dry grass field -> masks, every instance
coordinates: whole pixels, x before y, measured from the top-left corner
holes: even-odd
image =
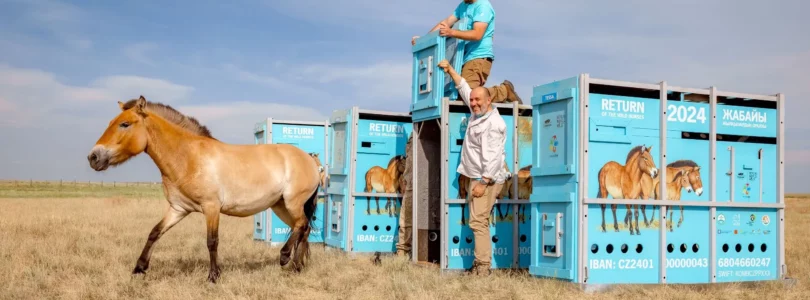
[[[810,299],[810,257],[810,199],[792,198],[788,200],[786,252],[789,276],[800,280],[791,289],[778,282],[744,286],[737,284],[691,287],[673,285],[648,287],[630,286],[599,294],[584,294],[573,285],[559,281],[533,278],[524,273],[495,272],[492,277],[480,278],[451,275],[442,276],[434,269],[418,267],[394,258],[384,258],[381,266],[372,265],[366,257],[351,258],[336,251],[324,251],[320,245],[313,246],[311,262],[302,274],[289,274],[278,267],[279,250],[252,240],[252,218],[221,217],[219,254],[222,271],[220,282],[214,287],[206,282],[208,263],[204,221],[201,214],[193,214],[174,227],[157,244],[146,276],[130,276],[131,271],[150,230],[160,219],[166,207],[160,186],[151,185],[106,187],[85,184],[73,186],[53,184],[15,184],[6,182],[0,185],[0,299],[368,299],[695,299]]]

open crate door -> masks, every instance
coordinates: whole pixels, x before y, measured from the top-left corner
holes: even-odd
[[[458,98],[457,91],[451,78],[445,74],[443,70],[437,67],[438,63],[445,59],[449,61],[455,70],[460,74],[463,63],[465,41],[453,38],[440,37],[438,29],[418,39],[412,48],[413,56],[413,76],[411,110],[414,122],[440,118],[442,98],[447,97],[454,101]],[[454,24],[453,29],[464,28],[466,21],[461,20]]]
[[[325,237],[325,243],[330,246],[342,249],[346,246],[346,233],[345,218],[347,210],[346,206],[349,199],[349,195],[351,185],[350,170],[351,159],[349,146],[351,138],[350,127],[355,120],[353,118],[353,110],[343,110],[333,112],[330,122],[332,124],[329,130],[329,145],[331,154],[328,158],[329,162],[329,171],[330,182],[327,192],[327,205],[325,209],[328,216],[328,221],[325,225],[326,230]]]
[[[267,227],[267,211],[263,211],[254,215],[254,226],[253,239],[259,241],[266,241],[268,236],[267,235],[268,230]],[[266,144],[268,140],[268,134],[267,121],[255,124],[254,129],[254,144]]]

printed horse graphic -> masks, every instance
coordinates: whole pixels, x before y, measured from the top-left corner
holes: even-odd
[[[405,169],[400,165],[404,165],[405,160],[403,155],[397,155],[390,159],[386,170],[379,166],[374,166],[367,171],[365,175],[366,185],[364,191],[369,193],[373,190],[378,193],[398,193],[400,189],[399,179],[402,173],[400,170]],[[393,216],[392,201],[389,196],[385,206],[388,211],[389,216]],[[368,203],[367,214],[371,215],[371,197],[368,197]],[[379,201],[379,197],[375,197],[377,209],[377,213],[381,215]],[[394,208],[397,204],[393,204]]]
[[[507,180],[502,191],[501,196],[503,198],[510,199],[517,198],[519,200],[528,200],[532,192],[533,179],[531,176],[530,172],[532,165],[528,165],[519,169],[517,174],[518,188],[518,194],[516,198],[513,193],[512,188],[513,180]],[[521,223],[525,223],[526,219],[525,211],[529,204],[523,204],[521,207],[519,217]],[[508,207],[507,212],[508,214]]]
[[[694,190],[697,196],[701,196],[703,191],[700,170],[700,166],[691,160],[678,160],[667,165],[666,169],[668,185],[675,180],[675,174],[679,171],[686,171],[681,175],[688,179],[682,186],[690,193]],[[660,200],[659,189],[660,180],[654,180],[653,183],[654,187],[653,188],[654,199]],[[667,196],[668,194],[667,200],[680,200],[681,195],[678,189],[677,199],[673,199],[673,195],[668,188]],[[681,226],[684,218],[683,215],[683,206],[680,206],[680,218],[677,227]],[[655,212],[658,208],[654,206],[651,219],[654,219]],[[669,222],[671,222],[672,212],[671,213]]]
[[[624,166],[614,161],[607,162],[600,170],[598,174],[599,190],[597,198],[607,198],[608,195],[615,199],[625,199],[629,200],[638,199],[649,199],[652,195],[645,193],[652,188],[652,180],[646,183],[650,187],[642,186],[643,182],[642,178],[646,174],[653,178],[657,177],[658,170],[655,165],[651,152],[652,147],[647,147],[642,145],[632,148],[627,156],[626,163]],[[635,228],[635,234],[640,234],[638,227],[638,205],[631,205],[627,204],[627,214],[625,218],[625,224],[629,225],[631,235],[634,235],[633,228]],[[619,232],[616,214],[617,204],[611,204],[611,209],[613,213],[615,231]],[[602,231],[606,233],[605,220],[605,204],[601,204],[602,214]],[[635,227],[632,221],[631,206],[635,207]],[[644,213],[644,206],[641,211]]]

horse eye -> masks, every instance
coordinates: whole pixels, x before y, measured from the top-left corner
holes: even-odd
[[[125,128],[129,127],[130,124],[127,122],[122,122],[120,125],[121,128]]]

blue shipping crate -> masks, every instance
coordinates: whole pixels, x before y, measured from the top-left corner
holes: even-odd
[[[437,263],[444,270],[461,270],[470,268],[474,260],[474,235],[469,226],[469,213],[468,196],[456,170],[460,162],[467,121],[471,114],[469,108],[461,101],[451,101],[445,96],[438,122],[433,119],[414,122],[417,131],[412,148],[416,178],[414,186],[414,205],[413,260],[417,262]],[[490,216],[490,232],[492,252],[492,267],[497,269],[516,268],[528,268],[530,255],[530,219],[528,201],[532,186],[532,179],[528,171],[531,167],[532,135],[532,123],[530,106],[513,103],[499,103],[494,105],[508,126],[507,134],[505,167],[512,174],[497,199]]]
[[[328,121],[320,122],[277,120],[270,118],[255,125],[254,132],[255,143],[284,144],[291,144],[309,153],[316,153],[325,173],[328,169],[328,150],[327,145],[330,125]],[[271,243],[271,245],[283,245],[287,240],[290,234],[290,229],[272,210],[272,208],[254,215],[254,240],[259,240]],[[314,224],[309,236],[309,243],[322,243],[324,239],[325,213],[324,209],[326,193],[325,188],[321,186],[314,216]]]
[[[385,112],[365,110],[354,107],[348,110],[334,111],[331,118],[330,141],[329,146],[331,150],[329,175],[330,179],[327,218],[326,245],[349,252],[395,252],[395,246],[398,239],[399,209],[401,205],[401,193],[398,179],[404,170],[405,148],[413,127],[408,113]]]
[[[531,259],[529,271],[535,276],[552,277],[593,285],[632,283],[706,283],[736,281],[774,280],[784,278],[784,160],[783,152],[784,114],[782,95],[766,96],[667,86],[665,82],[658,84],[642,84],[592,78],[583,75],[535,87],[532,99],[534,133],[531,176],[535,179],[531,200]]]

